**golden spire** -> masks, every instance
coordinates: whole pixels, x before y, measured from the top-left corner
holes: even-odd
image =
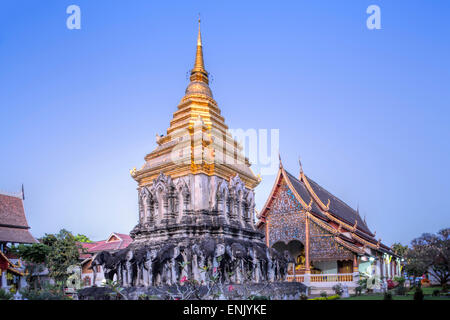
[[[208,84],[209,83],[207,70],[205,70],[203,56],[202,44],[201,33],[200,22],[201,24],[200,16],[198,20],[199,25],[198,32],[197,45],[195,62],[194,67],[191,71],[190,81],[200,81],[204,82]]]

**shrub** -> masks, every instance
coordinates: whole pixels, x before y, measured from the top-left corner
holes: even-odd
[[[407,291],[407,287],[406,289],[403,285],[399,285],[399,286],[395,288],[395,294],[398,295],[402,296],[406,295]]]
[[[328,297],[320,297],[309,299],[312,300],[333,300],[340,299],[340,296],[336,294],[337,295],[333,295]]]
[[[392,293],[388,291],[387,290],[384,294],[384,298],[382,299],[387,300],[392,300]]]
[[[337,295],[341,296],[343,292],[343,288],[341,284],[340,283],[335,285],[332,288],[335,292]]]
[[[397,281],[399,285],[404,285],[404,284],[406,280],[404,277],[394,277],[393,281],[394,280],[396,283]]]
[[[435,289],[434,291],[433,289],[432,296],[440,296],[440,290],[439,289]]]
[[[302,293],[300,296],[300,300],[308,300],[308,299],[307,295],[306,295]]]
[[[367,287],[367,277],[364,276],[360,274],[360,280],[358,281],[359,287],[360,285],[362,289],[366,289]]]
[[[34,289],[29,287],[23,288],[25,289],[20,290],[22,297],[28,300],[66,300],[71,299],[67,296],[66,296],[63,290],[60,286],[56,285],[46,285],[41,289]]]
[[[13,295],[12,293],[0,288],[0,300],[11,300],[13,299]]]
[[[388,290],[395,288],[398,284],[399,286],[399,283],[395,281],[393,281],[389,279],[385,282],[387,282],[387,286]]]
[[[422,289],[419,287],[417,287],[414,294],[414,300],[417,301],[422,301],[424,299],[424,295]]]
[[[355,289],[355,295],[358,296],[362,294],[363,287],[361,286],[357,286]]]
[[[248,300],[270,300],[270,297],[266,296],[256,295],[251,295]]]
[[[321,291],[320,294],[320,296],[326,298],[327,297],[327,293],[325,291]]]

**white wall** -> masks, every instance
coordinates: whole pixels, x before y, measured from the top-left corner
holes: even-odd
[[[319,262],[313,262],[313,265],[317,268],[322,270],[322,273],[327,274],[338,274],[337,261],[321,261]]]

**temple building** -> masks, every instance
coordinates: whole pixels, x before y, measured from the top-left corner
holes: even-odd
[[[23,202],[24,199],[23,192],[16,194],[0,194],[0,281],[0,288],[16,291],[26,285],[26,277],[23,264],[20,259],[13,254],[9,249],[11,245],[36,243],[37,241],[29,231],[30,228],[27,222]]]
[[[268,247],[280,250],[288,250],[295,262],[291,263],[288,269],[288,280],[301,282],[310,287],[310,293],[315,294],[325,291],[331,291],[332,287],[339,283],[348,287],[350,292],[358,285],[360,273],[376,279],[373,289],[381,289],[383,279],[390,279],[400,275],[400,261],[390,248],[375,238],[375,233],[371,232],[365,221],[360,217],[359,213],[311,179],[304,173],[300,162],[300,174],[296,177],[285,170],[280,159],[279,170],[272,190],[263,208],[258,215],[257,229],[264,230],[266,243]]]

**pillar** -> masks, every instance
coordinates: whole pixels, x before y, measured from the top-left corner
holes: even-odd
[[[6,270],[2,272],[1,282],[1,286],[0,287],[6,290],[8,288],[7,283],[7,272]]]
[[[359,271],[359,260],[357,255],[355,254],[354,253],[353,260],[353,273],[358,273]]]
[[[305,219],[305,268],[304,281],[305,285],[309,286],[311,277],[310,266],[310,257],[309,253],[310,249],[310,242],[309,221],[309,212],[306,212]]]
[[[353,260],[353,282],[356,284],[358,284],[359,278],[359,257],[355,254],[354,253]]]
[[[310,240],[309,221],[309,214],[308,212],[306,213],[305,230],[305,274],[310,274],[310,257],[309,253],[310,249]]]

